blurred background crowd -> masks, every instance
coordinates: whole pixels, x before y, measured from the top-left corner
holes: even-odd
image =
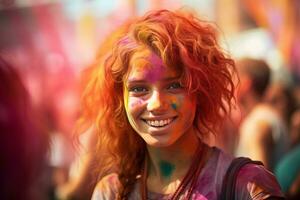
[[[232,116],[225,121],[219,136],[211,138],[208,143],[219,146],[228,153],[239,156],[247,156],[264,161],[265,165],[276,175],[284,191],[291,199],[300,193],[300,24],[300,0],[121,0],[0,0],[0,90],[0,199],[7,199],[43,199],[89,199],[95,183],[92,179],[93,157],[92,149],[94,138],[93,132],[80,136],[80,145],[74,145],[73,131],[80,112],[80,73],[93,62],[101,45],[112,32],[127,20],[153,9],[174,9],[185,8],[195,13],[203,20],[211,21],[221,32],[219,40],[225,50],[237,60],[238,73],[240,74],[240,87],[237,93],[237,106],[232,112]]]

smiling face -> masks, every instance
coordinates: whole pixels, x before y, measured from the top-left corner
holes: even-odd
[[[156,147],[166,147],[172,145],[186,134],[192,132],[192,125],[194,120],[196,108],[195,98],[189,95],[184,87],[181,86],[179,78],[180,78],[180,74],[173,69],[165,66],[160,58],[155,54],[149,51],[145,51],[148,53],[136,53],[131,60],[130,65],[129,72],[126,79],[124,81],[124,102],[127,115],[129,121],[134,130],[139,134],[148,145]]]

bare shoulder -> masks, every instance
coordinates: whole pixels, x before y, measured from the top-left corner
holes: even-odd
[[[281,189],[274,175],[263,166],[259,165],[251,164],[247,164],[240,170],[237,179],[237,184],[236,193],[237,193],[239,197],[240,195],[247,196],[251,199],[267,199],[271,197],[276,197],[280,198],[284,197],[283,192],[282,194]],[[246,198],[241,197],[237,199],[244,199]]]
[[[111,200],[115,199],[119,186],[120,183],[118,179],[118,175],[114,173],[112,173],[102,178],[97,184],[95,188],[93,193],[92,200]]]

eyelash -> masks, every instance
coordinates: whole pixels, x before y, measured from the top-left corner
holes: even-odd
[[[148,91],[148,89],[146,87],[142,86],[136,86],[129,89],[130,92],[139,93],[144,93]]]
[[[134,86],[129,88],[129,92],[135,93],[138,94],[143,94],[148,92],[150,90],[147,87],[143,86]],[[174,82],[172,83],[168,85],[167,84],[166,90],[177,90],[182,88],[181,84],[178,82]]]
[[[178,82],[174,82],[170,84],[167,88],[169,90],[177,89],[181,89],[182,87],[180,83]]]

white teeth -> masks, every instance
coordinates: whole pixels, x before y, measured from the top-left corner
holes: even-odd
[[[165,123],[165,121],[164,120],[160,120],[159,122],[159,126],[163,126]]]
[[[172,120],[172,118],[168,118],[170,119],[160,120],[146,120],[146,123],[151,126],[158,127],[162,127],[168,125]]]

